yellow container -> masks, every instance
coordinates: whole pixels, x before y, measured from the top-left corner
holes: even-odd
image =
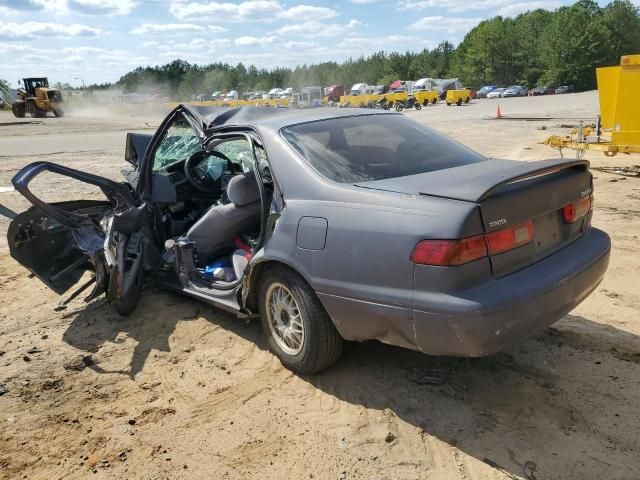
[[[406,101],[408,98],[408,93],[406,92],[397,92],[393,93],[389,93],[384,96],[387,98],[387,102],[391,105],[399,101]]]
[[[413,94],[417,102],[424,106],[431,104],[437,104],[439,99],[439,92],[434,90],[422,90],[416,91]]]
[[[621,58],[620,66],[601,68],[597,69],[597,76],[602,128],[611,131],[611,144],[618,146],[640,146],[640,54],[636,55],[628,55]]]
[[[367,95],[346,95],[340,97],[340,104],[344,106],[348,104],[351,107],[360,107],[366,105],[367,101]]]
[[[460,106],[464,103],[469,103],[471,96],[471,91],[468,89],[462,89],[458,90],[448,90],[446,97],[446,104],[449,106],[453,104]]]

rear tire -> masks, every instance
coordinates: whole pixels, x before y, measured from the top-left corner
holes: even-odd
[[[457,106],[461,106],[462,104],[462,99],[458,99],[456,103]]]
[[[18,118],[25,118],[26,114],[26,107],[24,102],[18,101],[19,102],[15,102],[12,106],[12,111],[15,117]]]
[[[311,287],[296,273],[283,267],[275,267],[265,272],[260,281],[259,290],[260,313],[262,326],[270,349],[280,360],[283,365],[298,374],[312,374],[327,368],[338,360],[342,351],[343,340]]]
[[[418,103],[417,102],[414,106],[417,111],[418,109],[418,111],[422,109],[422,106]]]
[[[64,112],[61,107],[57,107],[53,109],[53,114],[54,112],[55,117],[62,117],[64,116]]]
[[[398,112],[401,112],[403,109],[403,105],[399,103],[398,102],[395,106],[395,110]]]

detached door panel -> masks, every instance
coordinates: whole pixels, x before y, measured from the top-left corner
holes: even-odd
[[[23,168],[12,180],[13,186],[35,206],[20,214],[9,224],[8,241],[12,257],[28,269],[59,295],[64,293],[77,283],[87,270],[94,271],[95,286],[87,301],[108,290],[110,301],[119,302],[126,293],[119,281],[123,281],[124,270],[136,278],[142,277],[130,269],[157,266],[157,253],[153,244],[147,237],[153,238],[144,206],[138,206],[129,186],[94,175],[47,162],[36,162]],[[83,200],[50,203],[43,201],[29,189],[30,182],[43,172],[53,173],[99,187],[106,197],[105,201]],[[152,261],[142,262],[146,250],[154,250],[149,256]],[[139,257],[132,265],[125,258]],[[131,238],[135,238],[135,245],[130,244]]]

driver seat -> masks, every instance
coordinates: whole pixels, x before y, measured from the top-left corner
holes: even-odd
[[[234,240],[239,234],[259,231],[261,224],[261,209],[260,192],[255,175],[252,171],[238,175],[230,180],[226,190],[230,203],[223,205],[212,205],[197,222],[190,227],[185,236],[189,240],[195,242],[196,250],[200,264],[204,264],[216,254],[230,247],[234,247]]]

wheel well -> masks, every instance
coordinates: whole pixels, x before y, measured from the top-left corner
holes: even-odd
[[[291,271],[299,276],[309,283],[304,276],[299,272],[287,264],[276,260],[265,260],[256,265],[251,272],[250,285],[250,289],[246,300],[245,305],[252,313],[257,314],[259,311],[259,304],[258,306],[259,298],[259,287],[262,276],[269,270],[276,267]]]

